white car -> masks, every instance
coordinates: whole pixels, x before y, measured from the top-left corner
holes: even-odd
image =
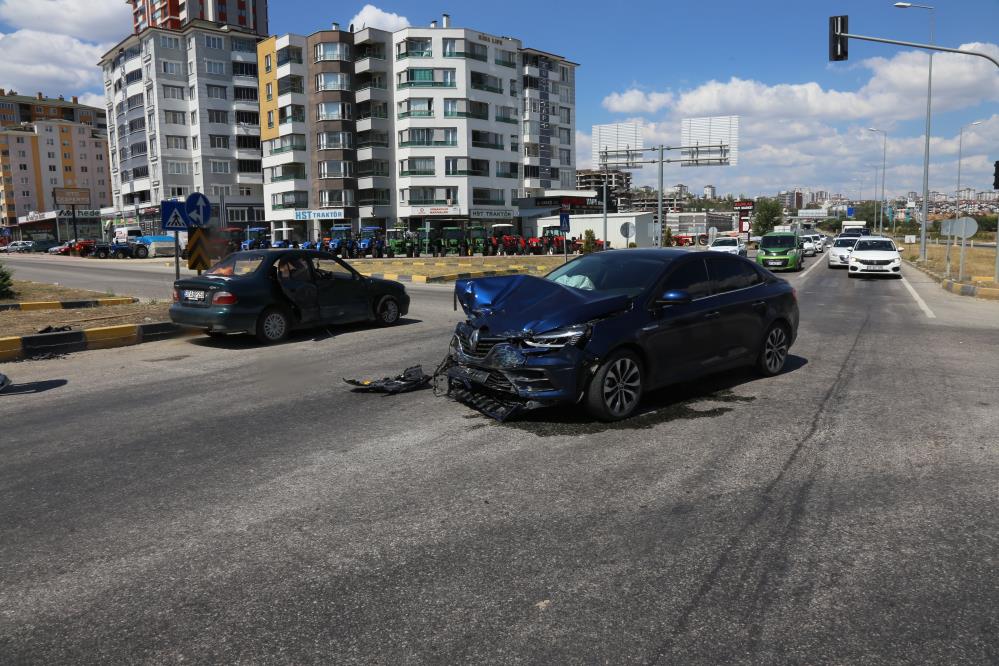
[[[888,238],[868,236],[858,239],[850,252],[848,268],[850,279],[862,275],[889,275],[901,279],[901,256],[893,241]]]
[[[827,256],[827,264],[829,268],[847,268],[849,264],[849,259],[850,253],[856,242],[856,238],[844,237],[835,240],[829,250]]]
[[[799,240],[802,242],[803,256],[816,256],[817,250],[815,245],[811,237],[807,236],[801,236]]]
[[[30,252],[33,250],[34,242],[29,240],[30,241],[14,241],[4,247],[4,251],[10,253],[17,253]]]
[[[739,239],[731,237],[717,237],[708,248],[709,251],[714,251],[721,252],[743,256],[747,255],[746,246],[739,241]]]
[[[821,253],[825,252],[827,237],[821,234],[813,234],[812,238],[818,252]]]

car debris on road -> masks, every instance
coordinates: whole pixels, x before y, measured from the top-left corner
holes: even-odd
[[[4,375],[5,374],[0,373],[0,392],[2,392],[12,384],[12,383],[8,376]]]
[[[421,364],[407,368],[402,373],[394,377],[387,377],[375,380],[365,379],[361,380],[344,378],[343,381],[350,385],[354,386],[356,391],[363,392],[373,392],[395,394],[417,390],[428,386],[433,376],[424,374]]]

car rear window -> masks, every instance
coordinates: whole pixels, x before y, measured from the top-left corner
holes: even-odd
[[[213,275],[231,277],[241,277],[255,272],[260,266],[264,259],[264,255],[260,254],[252,255],[232,255],[221,261],[206,271],[205,275]]]

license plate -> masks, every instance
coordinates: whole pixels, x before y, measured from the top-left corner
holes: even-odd
[[[183,294],[184,300],[193,301],[204,301],[206,296],[206,292],[202,290],[184,290]]]
[[[878,266],[869,266],[865,268],[865,270],[870,271],[883,271],[888,270],[884,267]]]
[[[769,266],[780,266],[784,264],[784,262],[782,261],[778,261],[768,260],[764,263]]]

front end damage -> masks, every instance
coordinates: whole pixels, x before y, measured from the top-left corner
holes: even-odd
[[[528,276],[501,277],[457,281],[455,288],[456,299],[469,318],[456,326],[447,356],[435,374],[439,381],[446,381],[446,394],[492,418],[503,421],[521,412],[560,404],[577,402],[582,397],[591,369],[597,366],[597,359],[586,350],[593,320],[623,307],[624,303],[618,299],[595,298],[539,278]]]

